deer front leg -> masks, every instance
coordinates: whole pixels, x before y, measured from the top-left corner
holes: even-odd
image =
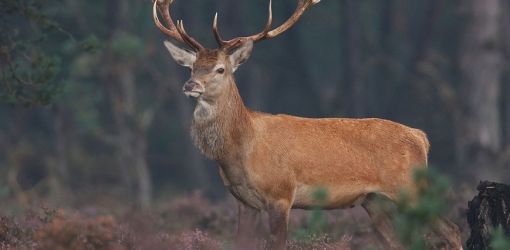
[[[238,201],[238,217],[238,227],[236,239],[235,244],[235,249],[256,249],[259,242],[258,240],[260,236],[259,234],[260,216],[260,211],[251,207],[246,205],[240,201]]]
[[[271,205],[270,206],[267,211],[269,216],[270,236],[270,248],[268,249],[275,250],[281,250],[285,249],[286,245],[288,225],[288,220],[291,207],[290,202],[284,201],[280,201],[276,203]]]

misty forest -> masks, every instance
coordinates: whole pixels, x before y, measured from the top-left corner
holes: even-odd
[[[218,171],[218,163],[205,157],[194,144],[190,133],[196,101],[183,93],[183,86],[190,77],[190,70],[175,63],[163,42],[170,39],[157,28],[153,19],[153,0],[72,1],[68,0],[0,0],[0,249],[237,249],[238,208],[236,198],[226,189]],[[417,202],[408,202],[403,195],[393,208],[392,226],[402,249],[451,249],[437,246],[429,236],[437,233],[432,226],[440,216],[459,228],[457,233],[435,235],[444,239],[458,233],[464,249],[510,249],[510,161],[510,0],[322,0],[308,9],[290,29],[276,37],[255,43],[251,56],[235,73],[237,87],[246,107],[259,112],[314,118],[382,118],[424,131],[429,139],[428,171],[414,173],[415,182],[428,184],[419,187]],[[366,212],[359,205],[352,208],[329,210],[291,210],[286,245],[287,249],[386,249]],[[218,12],[218,26],[225,39],[255,34],[263,30],[268,18],[268,0],[175,0],[170,11],[174,21],[183,20],[187,33],[209,49],[218,48],[212,29],[214,14]],[[282,24],[294,13],[299,0],[273,0],[273,29]],[[264,213],[256,230],[263,236],[255,249],[271,249],[271,233],[267,225],[268,215]],[[319,201],[328,195],[318,187],[314,194]],[[478,214],[491,214],[480,222]]]

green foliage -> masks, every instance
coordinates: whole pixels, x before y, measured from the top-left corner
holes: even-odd
[[[6,186],[0,185],[0,199],[6,198],[10,193],[10,190],[8,186]]]
[[[430,169],[420,169],[415,172],[415,180],[418,185],[417,196],[416,200],[412,200],[410,194],[403,192],[397,204],[397,212],[394,221],[397,235],[404,246],[412,250],[417,250],[428,249],[427,241],[424,238],[426,234],[430,232],[433,222],[443,216],[447,209],[447,201],[445,195],[449,187],[449,182],[447,178]]]
[[[503,228],[500,226],[493,230],[493,231],[490,245],[492,250],[506,250],[510,249],[510,238],[507,237],[504,232]]]
[[[97,53],[101,49],[101,45],[99,39],[94,35],[92,35],[88,37],[80,43],[80,47],[84,50],[83,51],[91,53]]]
[[[62,43],[62,39],[59,35],[64,34],[67,39],[74,40],[71,35],[61,28],[59,24],[46,14],[46,9],[55,1],[3,1],[0,5],[0,31],[1,35],[0,40],[0,87],[0,100],[9,103],[16,103],[44,105],[51,103],[54,98],[62,92],[63,82],[57,78],[61,68],[62,57],[57,53],[51,53],[47,47],[47,43]]]
[[[310,240],[319,235],[324,229],[328,222],[324,212],[321,208],[323,204],[327,201],[329,195],[327,190],[322,187],[317,187],[314,191],[313,196],[316,205],[311,212],[309,216],[305,226],[297,231],[294,237],[299,240]]]
[[[127,33],[123,33],[119,35],[111,42],[111,44],[112,50],[117,54],[121,56],[122,57],[135,57],[140,55],[143,50],[143,44],[140,38],[136,36]]]

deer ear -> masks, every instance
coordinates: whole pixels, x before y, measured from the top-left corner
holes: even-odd
[[[250,40],[244,43],[239,47],[234,50],[229,56],[230,62],[233,68],[233,72],[243,63],[248,60],[251,54],[253,47],[253,41]]]
[[[195,62],[196,58],[196,54],[195,52],[180,48],[172,43],[168,41],[165,41],[164,44],[165,46],[168,50],[175,61],[179,64],[186,67],[192,68],[194,62]]]

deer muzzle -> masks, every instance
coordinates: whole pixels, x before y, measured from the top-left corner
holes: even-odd
[[[191,80],[189,80],[184,84],[183,89],[184,94],[189,97],[193,97],[196,98],[203,94],[204,90],[203,86],[199,83],[195,81]]]

